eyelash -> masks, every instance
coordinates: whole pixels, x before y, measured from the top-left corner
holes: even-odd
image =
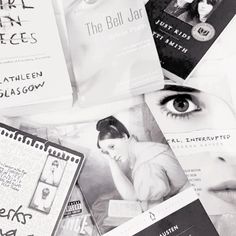
[[[199,103],[197,98],[192,95],[188,94],[176,94],[174,95],[167,96],[163,98],[162,98],[158,105],[160,106],[164,113],[165,111],[166,115],[166,116],[170,116],[175,119],[177,118],[188,119],[190,118],[190,116],[197,112],[201,112],[202,110]],[[189,106],[194,106],[191,111],[187,111],[183,112],[178,111],[174,112],[170,110],[167,106],[173,106],[173,109],[175,109],[173,104],[176,99],[181,99],[181,98],[186,101],[187,101]],[[167,104],[170,102],[172,102],[172,104]],[[186,108],[189,109],[189,108],[190,107]]]

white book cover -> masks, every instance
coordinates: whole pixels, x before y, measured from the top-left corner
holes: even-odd
[[[163,87],[163,75],[148,19],[143,0],[137,0],[85,1],[73,1],[69,0],[65,5],[66,19],[69,43],[72,61],[80,104],[84,106],[92,106],[142,94],[148,91],[152,91]]]
[[[40,111],[40,107],[45,112],[47,104],[51,105],[57,102],[66,105],[72,105],[72,90],[70,80],[67,69],[59,36],[52,4],[52,1],[40,1],[19,0],[15,1],[0,1],[0,48],[1,52],[0,59],[0,67],[1,71],[0,80],[0,104],[1,114],[19,115],[24,112],[25,113],[34,112],[34,110]],[[31,105],[42,105],[41,107],[37,106],[35,110]],[[23,105],[24,109],[20,109]]]

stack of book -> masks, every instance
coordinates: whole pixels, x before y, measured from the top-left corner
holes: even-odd
[[[234,236],[236,205],[235,199],[236,183],[235,160],[236,124],[236,102],[233,76],[236,52],[234,31],[236,23],[236,2],[224,0],[109,0],[54,0],[38,2],[27,0],[1,0],[0,5],[0,45],[1,49],[0,66],[2,73],[0,77],[0,192],[2,197],[0,215],[0,235],[87,236],[133,236],[218,236]]]

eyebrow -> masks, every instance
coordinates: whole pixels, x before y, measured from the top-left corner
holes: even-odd
[[[182,86],[176,85],[165,85],[163,89],[160,91],[169,91],[184,92],[192,92],[199,93],[202,91],[189,87]]]

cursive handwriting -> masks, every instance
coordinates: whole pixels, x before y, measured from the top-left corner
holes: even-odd
[[[27,223],[27,220],[32,218],[32,215],[30,214],[24,213],[21,211],[22,205],[21,205],[15,210],[16,209],[11,209],[7,210],[4,208],[0,208],[0,218],[6,218],[6,219],[20,223],[24,225]]]

